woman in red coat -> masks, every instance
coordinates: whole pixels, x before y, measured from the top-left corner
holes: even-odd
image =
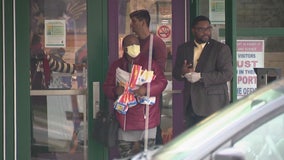
[[[142,150],[144,142],[145,127],[146,105],[144,104],[138,103],[132,107],[127,110],[126,114],[116,113],[116,117],[120,124],[120,128],[118,134],[119,145],[119,149],[121,157],[128,157],[133,155]],[[142,66],[142,70],[148,70],[148,56],[143,56],[140,52],[140,47],[138,38],[134,35],[131,34],[126,36],[123,40],[122,44],[124,51],[123,57],[114,62],[109,69],[107,75],[105,83],[104,81],[103,89],[106,96],[110,99],[114,101],[120,96],[122,95],[125,89],[123,86],[117,85],[116,78],[116,70],[119,68],[127,72],[131,72],[132,65],[137,65]],[[159,66],[155,61],[152,61],[151,69],[154,73],[154,79],[150,83],[150,97],[156,97],[154,105],[149,105],[148,142],[148,147],[154,146],[155,142],[156,132],[156,128],[160,123],[160,109],[159,104],[161,95],[167,84],[167,80],[163,72]],[[147,84],[143,84],[133,91],[133,94],[138,97],[146,96],[147,90]]]

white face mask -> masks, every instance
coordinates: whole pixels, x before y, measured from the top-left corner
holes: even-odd
[[[127,52],[129,56],[133,58],[137,57],[140,53],[140,45],[134,45],[136,44],[129,46],[127,48]]]

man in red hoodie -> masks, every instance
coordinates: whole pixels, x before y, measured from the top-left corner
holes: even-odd
[[[164,71],[165,71],[166,63],[168,54],[166,45],[164,41],[155,34],[152,34],[150,30],[150,23],[151,19],[149,11],[145,9],[140,9],[142,10],[137,10],[130,13],[129,16],[131,20],[130,26],[133,33],[134,32],[138,37],[141,49],[141,54],[147,55],[149,54],[150,38],[151,33],[153,36],[152,56],[154,60],[155,60],[162,69]],[[162,133],[160,125],[157,129],[156,144],[163,144],[163,142],[161,133],[161,131]],[[162,103],[162,97],[159,99],[161,100],[160,104],[161,104],[160,108],[162,109],[163,107],[161,101]]]
[[[126,157],[130,157],[143,150],[145,130],[145,125],[146,105],[144,104],[138,103],[132,107],[127,110],[126,114],[122,114],[116,111],[116,117],[119,122],[120,126],[118,133],[119,147],[119,151],[122,158]],[[131,72],[132,65],[137,65],[142,66],[142,70],[148,70],[148,56],[144,56],[140,55],[140,46],[138,38],[134,35],[131,34],[126,36],[123,40],[122,44],[124,51],[123,57],[114,62],[109,69],[107,75],[106,79],[103,85],[103,89],[106,96],[110,99],[114,101],[123,94],[125,90],[124,86],[117,85],[116,78],[116,73],[117,67],[127,72]],[[153,60],[152,62],[151,69],[153,72],[155,77],[150,83],[150,97],[156,97],[155,104],[149,105],[148,142],[148,147],[155,145],[155,140],[157,129],[157,127],[160,123],[160,109],[159,104],[161,95],[167,84],[167,80],[160,66]],[[146,96],[147,90],[147,84],[143,84],[133,91],[133,93],[137,98],[141,97]]]

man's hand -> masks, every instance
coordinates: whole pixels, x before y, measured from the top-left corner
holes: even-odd
[[[192,72],[188,73],[184,75],[187,80],[192,83],[194,83],[200,80],[201,78],[201,74],[197,72]]]
[[[140,86],[139,88],[133,91],[134,93],[134,95],[141,97],[141,96],[145,96],[147,91],[147,88],[143,86]]]
[[[117,86],[115,92],[116,90],[116,95],[119,96],[123,94],[124,90],[125,90],[123,86]]]
[[[193,67],[192,69],[193,65],[192,64],[188,64],[186,59],[185,61],[184,59],[184,63],[182,69],[182,75],[185,75],[186,73],[193,72]]]
[[[84,63],[80,64],[74,64],[76,72],[77,71],[83,71],[83,68],[86,68],[88,66]]]

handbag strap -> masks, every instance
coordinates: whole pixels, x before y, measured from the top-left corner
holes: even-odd
[[[144,151],[146,152],[148,148],[148,136],[149,132],[148,134],[149,124],[149,104],[146,104],[146,108],[145,123],[145,127],[144,144]],[[151,71],[152,63],[153,41],[153,34],[150,34],[149,52],[148,63],[148,71]],[[147,85],[147,98],[150,98],[150,82],[148,82]]]

